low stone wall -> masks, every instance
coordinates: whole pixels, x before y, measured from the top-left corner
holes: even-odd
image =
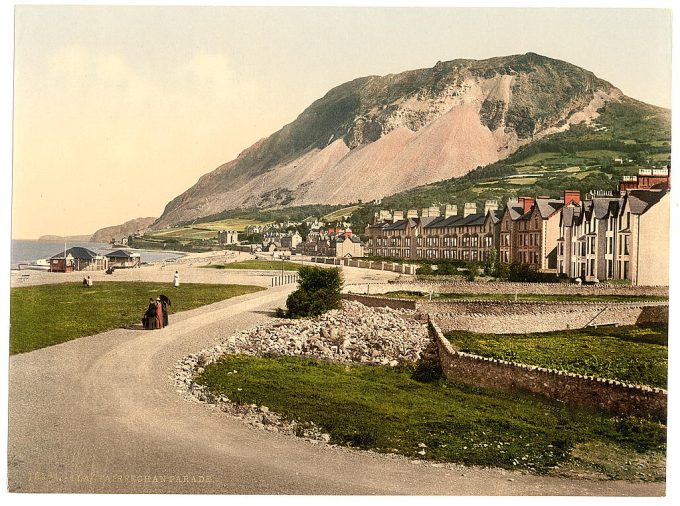
[[[457,351],[445,337],[436,323],[430,319],[428,326],[430,334],[438,347],[439,359],[444,375],[450,379],[475,386],[506,391],[522,391],[544,396],[548,398],[573,405],[601,409],[613,414],[647,417],[665,421],[667,408],[667,392],[662,389],[626,384],[618,381],[602,379],[517,363],[483,357]]]
[[[660,287],[600,284],[600,285],[579,285],[571,283],[527,283],[499,282],[431,281],[409,280],[401,277],[396,280],[385,283],[370,283],[370,293],[376,294],[397,291],[420,291],[426,293],[500,294],[534,294],[579,295],[583,296],[592,295],[617,295],[624,296],[629,295],[668,296],[669,292],[668,287]],[[358,293],[366,284],[356,285],[350,285],[353,292]]]
[[[369,307],[388,307],[394,309],[399,309],[416,310],[416,300],[398,299],[394,299],[382,297],[374,297],[363,295],[347,294],[343,294],[342,298],[345,300],[355,301]]]
[[[444,331],[459,330],[498,334],[518,334],[555,331],[582,328],[588,326],[653,324],[668,323],[668,304],[660,302],[639,303],[589,303],[489,301],[434,301],[401,299],[355,294],[344,294],[342,298],[359,302],[370,307],[385,307],[414,310],[422,314],[429,314]]]
[[[312,257],[310,262],[337,265],[342,265],[350,267],[366,268],[370,269],[387,271],[410,275],[414,275],[417,268],[417,265],[394,263],[390,262],[361,260],[359,259],[324,257]]]
[[[497,302],[481,301],[477,302],[459,301],[453,302],[423,302],[416,305],[418,311],[430,314],[444,331],[463,330],[483,333],[506,334],[519,334],[583,328],[587,326],[648,324],[657,323],[668,323],[668,306],[660,303],[649,303],[644,305],[625,303],[566,303]]]

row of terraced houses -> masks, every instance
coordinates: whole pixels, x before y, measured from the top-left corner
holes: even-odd
[[[420,211],[381,211],[374,222],[366,228],[365,254],[369,255],[416,260],[423,259],[445,259],[484,262],[493,253],[501,263],[508,264],[515,262],[529,265],[540,271],[564,275],[586,281],[627,280],[636,285],[668,285],[670,201],[670,167],[663,169],[641,169],[638,176],[630,176],[620,182],[616,192],[594,192],[582,198],[578,191],[564,191],[561,199],[542,197],[522,197],[510,199],[502,210],[495,201],[487,201],[480,213],[474,203],[466,203],[460,216],[456,206],[447,205],[443,213],[437,208],[427,208]]]

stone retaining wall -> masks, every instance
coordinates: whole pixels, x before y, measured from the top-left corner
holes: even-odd
[[[407,309],[430,315],[444,331],[459,330],[499,334],[519,334],[583,328],[587,326],[650,324],[668,322],[668,305],[662,302],[636,303],[541,302],[487,301],[435,301],[400,299],[353,294],[344,294],[343,299],[356,301],[370,307],[389,307],[395,309]]]
[[[388,307],[394,309],[399,309],[416,310],[416,300],[400,299],[396,299],[381,297],[375,297],[363,295],[349,294],[343,294],[342,298],[345,300],[355,301],[369,307]]]
[[[502,294],[521,294],[525,293],[534,294],[579,295],[583,296],[592,295],[617,295],[624,296],[628,295],[669,296],[668,287],[658,287],[602,284],[596,285],[579,285],[571,283],[525,283],[503,282],[485,282],[415,281],[400,277],[396,280],[385,283],[370,283],[370,293],[374,294],[398,291],[419,291],[427,293]],[[365,293],[366,284],[348,285],[348,288],[354,293]]]
[[[370,269],[388,271],[411,275],[415,274],[417,267],[416,265],[395,263],[380,261],[372,261],[347,258],[321,257],[312,257],[310,262],[337,265],[341,265],[351,267],[366,268]]]
[[[667,399],[667,392],[661,389],[627,384],[613,380],[607,380],[512,362],[488,358],[457,351],[445,337],[436,323],[430,319],[428,326],[429,331],[438,348],[439,359],[444,375],[449,379],[476,386],[507,391],[522,391],[540,395],[573,405],[601,409],[613,414],[649,417],[662,421],[666,421]]]
[[[583,328],[587,326],[648,324],[668,322],[668,305],[661,303],[632,304],[628,303],[567,303],[495,302],[469,302],[460,301],[447,303],[439,302],[424,302],[417,304],[417,310],[432,315],[440,327],[446,331],[455,330],[463,330],[483,333],[506,334],[519,334]]]

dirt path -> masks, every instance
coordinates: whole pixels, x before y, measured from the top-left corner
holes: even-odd
[[[11,492],[196,493],[263,494],[369,494],[534,495],[659,495],[664,493],[664,484],[580,481],[522,475],[499,470],[431,466],[359,451],[318,447],[309,442],[257,430],[206,405],[185,401],[173,383],[173,366],[179,358],[213,344],[216,338],[248,327],[265,318],[272,308],[282,305],[293,286],[283,286],[174,315],[170,326],[160,331],[115,330],[10,358],[8,481]]]

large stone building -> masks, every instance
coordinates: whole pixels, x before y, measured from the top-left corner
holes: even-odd
[[[220,230],[218,233],[218,242],[220,246],[233,245],[238,244],[238,232],[234,230]]]
[[[662,183],[652,179],[636,179],[637,185],[661,184],[661,189],[627,189],[622,192],[596,192],[582,200],[578,191],[564,191],[562,199],[523,197],[510,199],[502,212],[488,200],[483,213],[477,213],[475,203],[466,203],[461,217],[454,206],[446,206],[443,217],[438,208],[424,208],[419,216],[414,216],[411,210],[404,215],[403,211],[385,211],[376,215],[376,222],[366,228],[367,241],[365,255],[409,259],[485,261],[494,249],[500,262],[506,264],[516,263],[528,265],[539,271],[564,275],[586,281],[627,280],[636,285],[668,285],[670,198],[666,187],[670,182],[670,171]]]
[[[466,203],[462,216],[457,215],[457,207],[447,206],[443,217],[437,208],[426,208],[421,211],[428,216],[410,217],[393,221],[381,220],[367,227],[365,232],[368,238],[365,250],[367,255],[374,256],[414,259],[444,259],[474,261],[482,261],[487,259],[491,250],[497,248],[498,238],[498,204],[494,201],[486,201],[484,212],[476,213],[476,203]],[[396,210],[397,217],[401,218],[404,214]],[[389,213],[381,213],[384,218]]]
[[[627,280],[636,285],[667,285],[669,273],[670,195],[666,189],[642,190],[627,190],[622,196],[600,197],[595,196],[582,202],[572,202],[562,209],[560,221],[560,236],[558,240],[558,273],[574,278],[578,277],[585,281],[603,281],[611,279]]]
[[[499,233],[499,262],[507,264],[515,262],[529,265],[543,272],[557,272],[557,240],[559,233],[559,211],[563,206],[566,199],[573,198],[573,192],[565,192],[565,197],[561,200],[544,197],[523,197],[508,200],[500,220]]]
[[[364,256],[364,249],[360,238],[352,233],[351,231],[347,231],[335,236],[331,241],[332,255],[338,258],[360,258]]]

